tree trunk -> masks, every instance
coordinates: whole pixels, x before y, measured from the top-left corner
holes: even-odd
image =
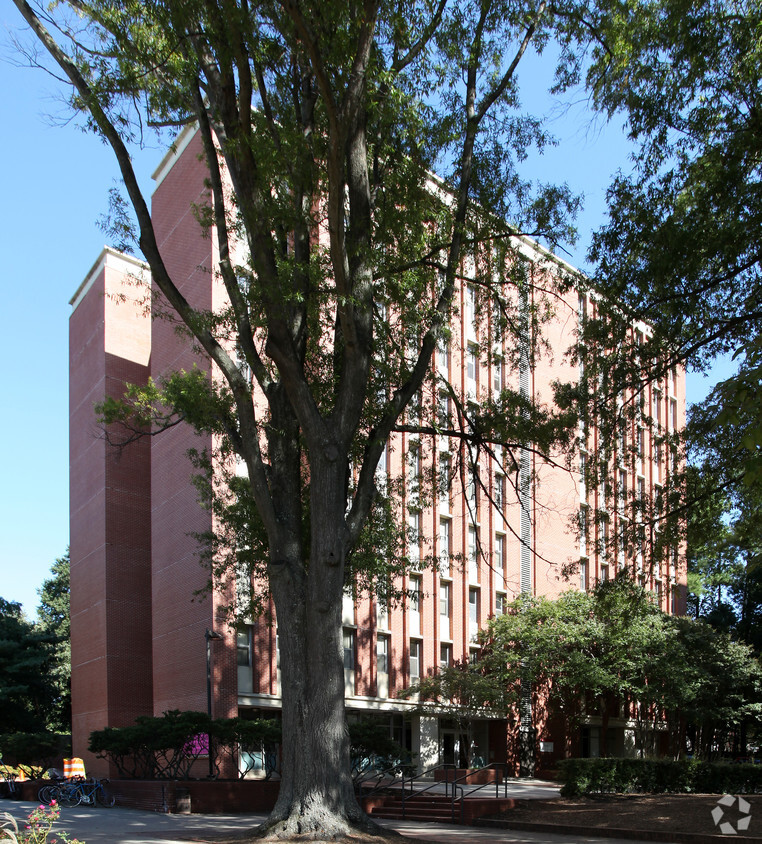
[[[262,831],[267,838],[288,839],[298,834],[302,840],[322,840],[340,837],[358,829],[369,831],[379,829],[363,813],[355,797],[351,775],[349,740],[345,717],[342,617],[342,599],[344,582],[343,507],[329,504],[338,498],[318,480],[320,473],[313,474],[311,550],[309,563],[295,560],[278,562],[272,554],[270,581],[275,604],[281,669],[282,724],[282,779],[278,800]],[[315,495],[322,486],[323,495]]]

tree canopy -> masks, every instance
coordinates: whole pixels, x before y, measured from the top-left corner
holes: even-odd
[[[55,664],[54,649],[55,637],[49,633],[36,628],[24,615],[20,604],[0,598],[0,707],[3,713],[3,733],[27,733],[44,732],[52,720],[51,715],[55,702],[55,690],[48,677]]]
[[[104,417],[140,433],[183,421],[220,438],[222,462],[197,454],[200,468],[231,469],[234,453],[245,468],[245,478],[207,481],[207,488],[231,491],[214,503],[229,534],[210,539],[228,572],[233,562],[249,564],[254,584],[273,599],[279,626],[283,697],[283,780],[271,821],[272,834],[336,835],[363,821],[352,792],[343,702],[340,599],[346,583],[385,584],[404,564],[399,539],[383,540],[393,506],[375,471],[392,432],[405,430],[453,436],[459,458],[474,464],[474,451],[500,443],[508,467],[518,467],[522,447],[545,456],[574,437],[569,390],[555,409],[542,407],[513,385],[480,411],[456,385],[437,382],[430,365],[435,348],[448,346],[465,274],[475,288],[475,314],[484,327],[479,355],[487,362],[497,356],[517,372],[540,350],[537,326],[574,281],[561,265],[549,259],[540,268],[525,234],[554,243],[572,234],[571,217],[578,203],[564,186],[534,185],[520,174],[527,150],[550,142],[545,126],[521,107],[516,69],[527,51],[558,43],[560,85],[574,79],[595,27],[583,5],[516,0],[332,3],[260,2],[63,2],[49,8],[13,0],[72,87],[72,108],[115,151],[127,199],[114,197],[113,231],[138,247],[150,266],[160,311],[179,315],[191,342],[211,361],[210,372],[175,373],[104,408]],[[227,304],[213,313],[193,307],[163,255],[130,159],[148,129],[193,125],[204,150],[209,200],[195,207],[202,232],[213,233],[219,256],[214,271],[225,291]],[[437,413],[440,388],[453,400],[451,421]]]
[[[738,374],[718,387],[709,403],[715,426],[733,438],[742,469],[751,479],[759,476],[759,399],[762,288],[758,247],[762,214],[759,167],[761,72],[760,49],[756,35],[760,20],[760,2],[694,2],[690,0],[642,0],[608,5],[597,30],[602,38],[586,78],[596,106],[609,114],[624,113],[636,150],[633,173],[620,175],[608,191],[610,222],[596,235],[590,255],[596,264],[595,280],[630,317],[642,318],[654,327],[651,350],[671,349],[668,357],[645,350],[645,359],[681,362],[705,370],[717,354],[735,354],[741,364]]]

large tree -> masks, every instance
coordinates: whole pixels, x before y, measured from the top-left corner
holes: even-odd
[[[27,733],[44,732],[48,726],[50,710],[54,704],[56,695],[54,685],[50,680],[50,672],[55,663],[54,652],[55,637],[38,629],[24,616],[20,604],[0,599],[0,707],[2,711],[3,733],[23,732]]]
[[[665,367],[677,361],[701,370],[709,367],[717,354],[736,354],[741,368],[710,398],[716,424],[726,432],[742,425],[747,435],[734,441],[741,467],[751,477],[760,477],[760,405],[758,393],[762,342],[762,281],[759,246],[762,229],[762,195],[759,151],[762,145],[762,58],[757,34],[762,17],[759,0],[641,0],[622,2],[607,4],[597,26],[599,39],[587,77],[595,105],[609,114],[624,113],[635,150],[632,172],[620,174],[608,191],[610,221],[596,234],[591,252],[597,281],[629,319],[640,318],[654,326],[651,348],[644,349],[643,360]],[[666,343],[671,353],[662,355]]]
[[[63,2],[45,8],[13,1],[73,87],[72,105],[114,150],[137,224],[136,239],[158,290],[212,364],[214,376],[178,373],[133,399],[142,423],[171,424],[178,414],[198,429],[215,433],[245,463],[247,479],[234,481],[235,499],[224,515],[239,537],[234,550],[248,550],[255,585],[265,584],[276,608],[282,664],[283,713],[282,784],[270,822],[272,835],[336,836],[364,821],[352,792],[344,708],[341,629],[342,590],[354,577],[385,584],[390,571],[377,552],[378,527],[392,511],[376,485],[376,467],[391,433],[401,428],[450,435],[474,450],[492,442],[504,445],[509,465],[518,466],[521,445],[545,453],[568,433],[564,423],[540,412],[525,393],[507,390],[481,415],[451,388],[458,424],[435,419],[436,402],[416,399],[433,377],[430,363],[437,343],[446,343],[464,268],[478,291],[476,307],[495,338],[510,338],[508,364],[528,366],[534,323],[569,282],[558,268],[540,271],[527,259],[517,235],[530,234],[554,242],[570,233],[567,216],[576,204],[565,189],[530,185],[517,169],[528,147],[549,141],[541,123],[520,110],[516,69],[526,51],[558,39],[564,79],[576,73],[575,39],[593,30],[574,3],[521,0],[305,3],[269,1]],[[213,230],[219,249],[218,272],[229,306],[211,315],[191,307],[162,257],[129,154],[145,126],[196,125],[208,170],[209,205],[197,210],[201,227]],[[111,417],[129,421],[123,410],[111,407]],[[414,398],[417,410],[402,418]]]
[[[39,590],[40,603],[37,610],[37,629],[54,638],[55,643],[53,664],[50,671],[49,678],[56,691],[55,699],[48,716],[48,728],[67,734],[71,731],[71,657],[70,634],[70,560],[68,549],[65,554],[54,562],[51,568],[51,576],[45,580]]]

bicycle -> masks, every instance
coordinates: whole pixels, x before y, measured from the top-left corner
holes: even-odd
[[[48,804],[55,800],[63,807],[73,808],[81,804],[94,806],[98,805],[110,808],[115,805],[115,797],[103,787],[110,781],[105,780],[86,780],[43,786],[38,793],[39,802]]]

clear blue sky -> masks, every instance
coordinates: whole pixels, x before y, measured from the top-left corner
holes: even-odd
[[[34,617],[38,600],[37,591],[55,558],[63,554],[68,544],[68,301],[106,243],[96,221],[107,211],[107,194],[118,174],[110,149],[66,120],[58,83],[39,70],[13,66],[7,31],[18,30],[22,19],[8,3],[0,14],[0,86],[4,101],[4,127],[0,139],[4,200],[1,211],[4,323],[7,360],[2,380],[0,522],[0,597],[21,602],[27,614]],[[627,168],[627,145],[620,125],[591,124],[583,101],[564,110],[550,126],[562,143],[528,164],[543,181],[567,181],[574,191],[586,194],[585,210],[578,223],[582,238],[569,260],[581,266],[591,230],[603,221],[605,188],[616,169]],[[148,149],[136,164],[144,186],[161,158],[161,149]],[[543,63],[535,61],[523,75],[539,99]],[[689,383],[689,399],[700,400],[712,380],[693,377]]]

